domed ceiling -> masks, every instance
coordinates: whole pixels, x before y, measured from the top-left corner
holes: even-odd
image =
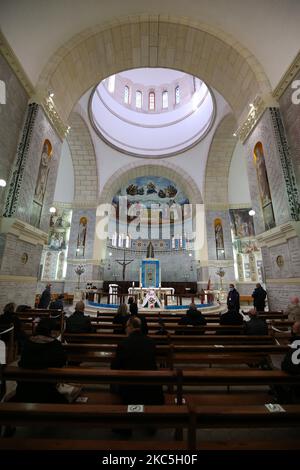
[[[90,100],[90,119],[98,135],[108,144],[124,153],[139,157],[160,158],[178,154],[192,147],[205,137],[213,122],[215,114],[214,99],[206,84],[196,77],[175,70],[155,68],[142,68],[123,72],[105,79],[95,88]]]

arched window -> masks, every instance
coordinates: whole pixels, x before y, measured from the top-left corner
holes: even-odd
[[[175,89],[175,104],[179,104],[180,102],[180,89],[178,84]]]
[[[259,191],[263,217],[265,226],[265,230],[269,230],[275,226],[275,221],[272,201],[268,178],[265,162],[264,150],[261,142],[259,142],[255,145],[254,152],[254,162],[256,170],[258,187]]]
[[[152,90],[149,94],[148,108],[150,111],[154,111],[155,109],[155,94]]]
[[[142,105],[142,92],[138,90],[137,92],[136,90],[136,107],[137,109],[141,109]]]
[[[162,107],[163,109],[167,109],[168,107],[168,92],[166,89],[164,92],[163,90],[162,97]]]
[[[112,76],[108,77],[108,83],[107,88],[108,86],[108,91],[111,93],[113,93],[115,89],[115,75],[110,75]]]
[[[125,104],[129,104],[129,87],[126,85],[124,88],[124,102]]]
[[[222,222],[220,218],[216,218],[214,222],[215,241],[216,245],[216,251],[217,259],[220,260],[225,259],[224,241],[223,232]]]

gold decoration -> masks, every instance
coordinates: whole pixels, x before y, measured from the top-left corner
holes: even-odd
[[[280,268],[283,267],[284,263],[284,259],[282,255],[278,255],[280,256],[277,256],[276,261],[276,263]]]
[[[22,264],[26,265],[25,264],[27,263],[28,259],[28,254],[25,252],[24,252],[21,257],[21,260]]]

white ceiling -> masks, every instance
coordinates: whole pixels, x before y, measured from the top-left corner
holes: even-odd
[[[74,35],[89,27],[129,15],[148,14],[162,14],[177,17],[184,17],[212,25],[230,34],[251,51],[261,63],[274,88],[299,50],[300,38],[300,0],[294,0],[147,0],[9,0],[0,0],[0,27],[34,85],[42,69],[54,52]]]

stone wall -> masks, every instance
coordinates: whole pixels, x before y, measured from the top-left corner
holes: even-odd
[[[37,273],[43,245],[30,243],[21,239],[15,235],[8,233],[2,236],[3,241],[4,239],[0,268],[0,310],[8,302],[13,301],[19,304],[23,303],[31,305],[34,305],[35,294],[37,278]]]
[[[0,129],[0,178],[4,179],[8,182],[11,169],[15,156],[20,132],[25,114],[28,97],[26,92],[16,76],[2,55],[0,53],[0,66],[1,74],[0,79],[5,82],[6,98],[6,104],[0,104],[0,120],[1,124]],[[0,211],[2,215],[6,190],[0,188]]]

